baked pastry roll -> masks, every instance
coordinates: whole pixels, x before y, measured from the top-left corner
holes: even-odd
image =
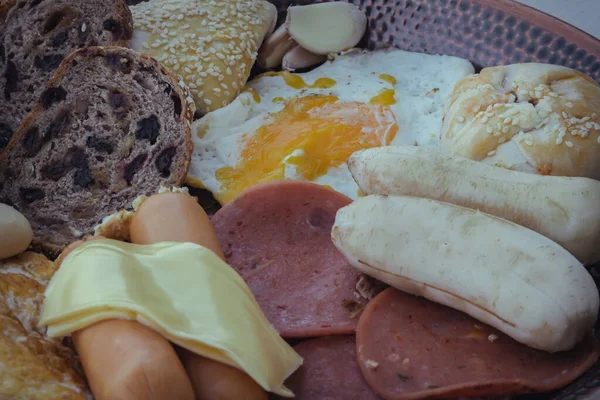
[[[257,56],[257,52],[265,37],[273,31],[277,17],[277,11],[274,5],[264,0],[152,0],[131,7],[134,23],[134,34],[130,46],[135,50],[152,56],[181,77],[190,89],[198,111],[202,114],[218,109],[230,103],[241,91],[245,85]]]
[[[444,152],[501,167],[543,175],[587,177],[600,180],[600,86],[587,76],[569,68],[545,64],[528,63],[482,69],[480,74],[468,76],[458,83],[450,97],[442,128],[441,148]]]
[[[91,398],[89,390],[85,382],[81,368],[73,350],[65,346],[58,341],[47,338],[44,330],[37,329],[36,325],[40,317],[45,287],[55,271],[55,264],[42,255],[28,252],[13,258],[0,261],[0,399],[44,400],[65,399],[81,400]]]

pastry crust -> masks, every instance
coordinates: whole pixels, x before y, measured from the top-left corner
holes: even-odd
[[[0,261],[0,398],[15,400],[91,399],[91,395],[87,386],[79,363],[73,350],[65,346],[59,341],[47,338],[45,331],[36,327],[41,311],[45,287],[56,270],[55,264],[39,254],[27,252],[13,258]]]
[[[244,88],[256,58],[258,50],[263,40],[273,29],[278,14],[274,5],[264,0],[152,0],[131,7],[134,23],[134,33],[131,43],[133,49],[152,56],[179,75],[190,88],[198,110],[202,115],[218,109],[230,103]]]
[[[545,175],[576,176],[600,179],[600,86],[585,75],[568,68],[552,65],[529,63],[487,68],[479,74],[466,77],[458,83],[450,97],[442,128],[441,148],[444,152],[502,167]]]

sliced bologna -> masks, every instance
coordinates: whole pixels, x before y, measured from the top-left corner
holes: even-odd
[[[296,351],[304,360],[303,365],[286,381],[285,385],[294,392],[296,400],[347,400],[351,399],[370,400],[380,399],[369,387],[362,376],[356,361],[356,344],[354,335],[350,336],[337,336],[323,337],[302,342],[294,347]]]
[[[357,344],[358,362],[364,377],[374,391],[385,399],[421,399],[440,396],[447,397],[504,395],[551,391],[566,385],[582,374],[594,364],[599,354],[598,344],[591,333],[571,351],[552,354],[527,347],[463,313],[390,288],[379,294],[365,309],[360,319],[357,330]]]
[[[257,186],[244,192],[217,212],[212,220],[227,261],[245,280],[268,319],[283,337],[292,338],[354,333],[359,313],[366,301],[359,299],[355,293],[359,274],[346,260],[331,242],[330,233],[338,209],[348,204],[352,201],[340,193],[316,184],[293,181],[278,181]]]

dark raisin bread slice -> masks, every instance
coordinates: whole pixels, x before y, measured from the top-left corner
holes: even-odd
[[[37,101],[44,86],[56,70],[63,59],[76,49],[91,46],[125,45],[132,35],[133,25],[131,14],[124,0],[18,0],[7,14],[6,19],[0,25],[0,150],[5,147],[12,133]],[[0,10],[9,8],[8,1]]]
[[[119,210],[128,209],[137,196],[155,194],[160,186],[179,186],[183,184],[189,165],[192,149],[190,122],[194,116],[188,89],[183,89],[175,77],[154,59],[121,47],[90,47],[71,54],[61,65],[41,95],[40,101],[27,116],[0,157],[0,201],[14,206],[28,218],[34,231],[34,244],[54,255],[71,242],[93,232],[93,228],[102,218]]]

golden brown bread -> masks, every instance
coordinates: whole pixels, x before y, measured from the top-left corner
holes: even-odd
[[[276,7],[264,0],[151,0],[131,7],[134,23],[134,33],[131,43],[133,49],[152,56],[182,77],[183,81],[189,86],[198,111],[202,114],[218,109],[230,103],[244,88],[264,37],[272,31],[277,18]]]
[[[36,325],[40,314],[45,287],[55,271],[55,264],[39,254],[28,252],[0,262],[0,398],[11,400],[45,400],[64,399],[83,400],[91,396],[81,370],[81,366],[72,349],[55,340],[48,339],[45,335],[45,331],[37,329]]]
[[[468,76],[458,83],[450,97],[442,128],[441,147],[443,152],[502,167],[545,175],[589,177],[600,180],[600,86],[588,77],[574,70],[559,66],[531,63],[485,68],[480,74]]]

